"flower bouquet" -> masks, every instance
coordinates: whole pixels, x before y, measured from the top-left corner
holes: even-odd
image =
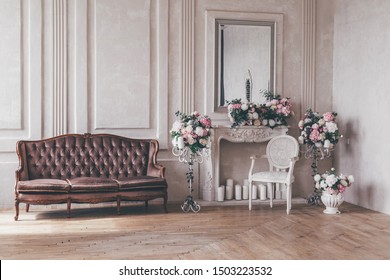
[[[270,128],[283,125],[287,125],[287,119],[293,116],[295,114],[292,110],[292,105],[289,98],[283,98],[279,95],[275,95],[269,91],[265,91],[263,94],[266,99],[266,103],[261,105],[262,125],[272,127]]]
[[[338,175],[336,175],[335,169],[331,167],[331,171],[326,171],[323,175],[317,174],[314,177],[314,181],[316,182],[315,186],[317,190],[322,191],[329,192],[327,193],[333,194],[344,193],[347,188],[351,186],[354,181],[354,177],[351,175],[347,176],[342,174]]]
[[[170,132],[172,139],[172,144],[180,149],[188,146],[192,153],[196,153],[201,150],[205,148],[209,147],[211,133],[212,123],[210,118],[195,111],[190,114],[185,114],[178,111],[175,113],[177,120],[173,124],[173,126]]]
[[[266,103],[262,104],[249,102],[242,102],[241,99],[234,99],[230,101],[226,101],[228,105],[228,116],[232,127],[249,125],[247,126],[259,126],[261,125],[273,128],[279,126],[287,124],[287,119],[294,115],[292,109],[292,105],[289,98],[283,98],[279,95],[275,95],[269,91],[265,91],[263,94],[266,99]]]
[[[337,112],[327,112],[322,115],[321,116],[318,112],[314,112],[310,109],[308,109],[305,114],[303,119],[299,121],[298,126],[300,130],[300,135],[298,138],[298,143],[303,144],[314,145],[318,147],[323,147],[326,149],[332,149],[334,145],[338,143],[339,138],[342,137],[339,133],[338,125],[337,127],[336,121]]]

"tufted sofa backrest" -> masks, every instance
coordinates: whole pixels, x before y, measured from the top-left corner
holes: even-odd
[[[122,178],[134,176],[142,176],[147,175],[148,167],[156,157],[158,149],[158,142],[155,140],[149,140],[133,139],[107,134],[83,134],[69,134],[47,139],[36,141],[19,141],[17,144],[17,151],[22,167],[23,165],[22,176],[25,179],[31,179],[47,178],[62,179],[80,177],[85,177]]]

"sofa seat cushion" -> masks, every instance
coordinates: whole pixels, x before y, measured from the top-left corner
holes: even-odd
[[[71,192],[117,192],[118,190],[118,185],[116,181],[108,178],[92,177],[77,177],[79,178],[74,178],[66,180],[70,183],[71,187]]]
[[[164,178],[148,176],[134,176],[136,177],[121,178],[117,179],[117,181],[119,185],[119,189],[120,191],[133,189],[150,188],[166,187],[167,185],[166,179]]]
[[[41,192],[45,192],[45,193],[49,192],[58,193],[65,193],[69,192],[70,188],[70,184],[65,180],[55,179],[33,179],[35,180],[18,181],[17,186],[17,192],[22,193]]]

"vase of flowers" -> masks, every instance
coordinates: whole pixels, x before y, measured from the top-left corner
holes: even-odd
[[[292,105],[289,98],[284,98],[269,91],[264,91],[263,95],[266,99],[266,103],[260,104],[261,103],[245,102],[241,101],[241,99],[234,99],[230,101],[226,100],[228,111],[228,116],[233,128],[239,126],[258,126],[262,125],[274,128],[278,126],[287,125],[287,119],[293,116]]]
[[[330,172],[328,171],[321,175],[317,173],[314,177],[315,182],[316,182],[315,186],[317,190],[321,191],[321,202],[327,207],[322,213],[329,214],[339,214],[341,213],[338,208],[344,200],[343,193],[351,186],[354,181],[354,177],[351,175],[347,176],[342,174],[336,175],[335,169],[333,167]]]

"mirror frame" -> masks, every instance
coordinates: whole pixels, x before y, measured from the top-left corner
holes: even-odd
[[[222,73],[221,48],[221,36],[220,27],[221,25],[242,26],[256,26],[269,27],[271,32],[270,33],[270,65],[269,69],[270,73],[269,79],[269,85],[268,90],[274,92],[274,74],[275,44],[275,22],[271,21],[263,21],[241,20],[234,20],[216,19],[216,29],[215,33],[217,37],[216,40],[216,53],[215,57],[216,61],[215,82],[215,97],[218,99],[215,101],[217,105],[215,109],[218,112],[224,112],[226,106],[221,105],[221,101]]]
[[[207,10],[205,16],[206,16],[205,53],[205,91],[204,93],[205,111],[208,116],[212,118],[214,124],[219,125],[225,125],[229,124],[229,120],[227,116],[227,107],[220,107],[218,103],[219,99],[219,87],[218,83],[219,65],[218,57],[219,53],[218,48],[219,37],[218,22],[222,21],[250,22],[254,23],[261,22],[266,22],[274,25],[274,46],[273,69],[273,86],[274,92],[283,92],[282,73],[283,35],[283,14],[266,13],[246,12],[222,11]]]

